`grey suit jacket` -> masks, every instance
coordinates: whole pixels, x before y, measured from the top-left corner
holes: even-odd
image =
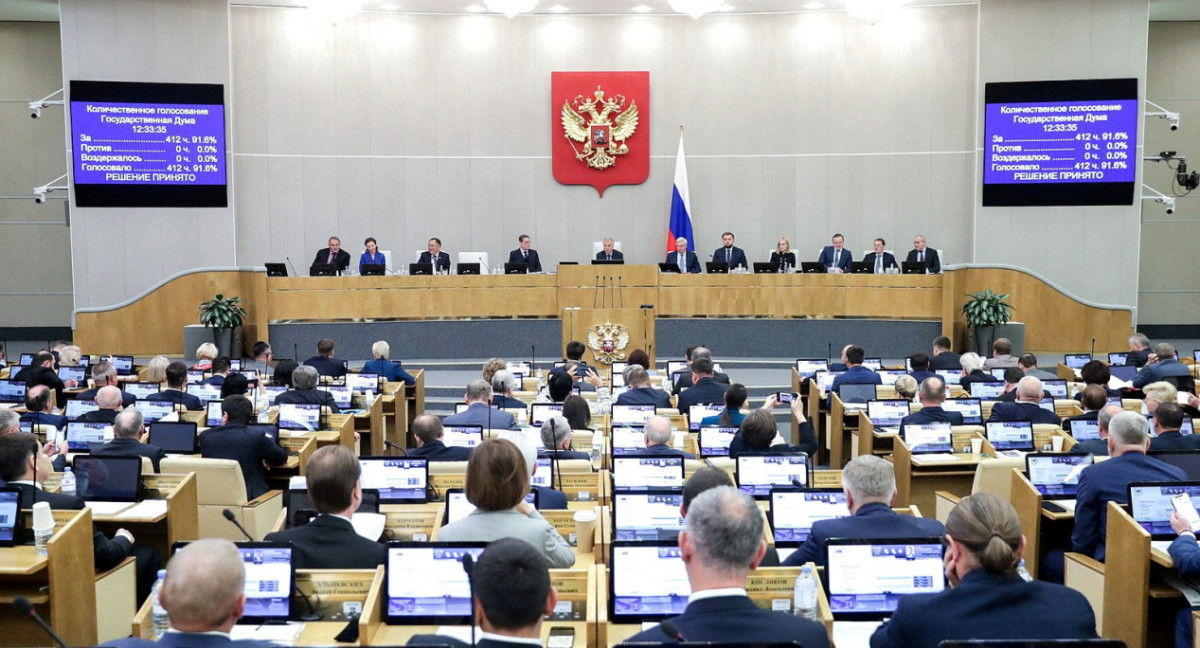
[[[503,538],[515,538],[523,540],[544,552],[552,568],[569,568],[575,563],[575,557],[571,548],[558,532],[535,510],[526,516],[513,509],[498,511],[484,511],[477,509],[466,517],[441,528],[438,533],[438,541],[489,542]]]

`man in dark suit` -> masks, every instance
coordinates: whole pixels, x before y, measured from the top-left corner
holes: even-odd
[[[602,243],[603,249],[597,253],[595,258],[598,260],[623,260],[623,252],[614,249],[614,242],[612,238],[605,238]]]
[[[1183,410],[1177,403],[1159,403],[1153,415],[1153,428],[1156,436],[1152,439],[1149,447],[1149,451],[1178,450],[1200,450],[1200,434],[1182,435],[1180,429],[1183,423],[1184,415]]]
[[[806,542],[783,562],[784,566],[798,566],[811,562],[820,567],[825,567],[827,541],[831,538],[894,538],[941,537],[946,533],[943,525],[935,519],[896,514],[891,508],[897,494],[893,465],[881,457],[870,455],[861,455],[850,461],[843,470],[842,482],[850,517],[821,520],[814,523]]]
[[[465,398],[468,408],[462,412],[445,417],[442,422],[444,426],[463,425],[479,425],[486,429],[503,429],[514,430],[519,429],[512,414],[496,409],[489,404],[492,398],[491,386],[485,380],[479,379],[468,383]]]
[[[418,260],[418,264],[430,264],[433,268],[434,272],[448,274],[451,268],[450,256],[445,252],[441,251],[441,243],[440,239],[435,237],[428,240],[428,248],[426,252],[422,252]]]
[[[319,514],[307,524],[268,534],[264,541],[290,542],[294,545],[293,566],[297,569],[374,569],[386,561],[386,548],[377,542],[358,535],[349,521],[362,502],[361,469],[358,459],[351,450],[341,445],[332,445],[319,448],[306,463],[305,478],[308,496]]]
[[[95,402],[99,408],[81,415],[78,420],[82,422],[112,424],[121,408],[121,391],[115,386],[105,386],[98,391],[95,398]]]
[[[211,368],[211,376],[200,383],[206,385],[211,385],[219,387],[223,386],[226,378],[229,374],[231,369],[231,362],[229,356],[220,356],[213,360]]]
[[[249,431],[246,426],[253,413],[253,405],[245,396],[233,395],[222,400],[222,426],[207,429],[199,435],[200,454],[203,458],[232,459],[239,463],[243,473],[248,499],[253,499],[269,491],[265,476],[264,463],[271,466],[280,466],[286,462],[288,454],[284,448],[263,433]]]
[[[1190,368],[1179,361],[1176,357],[1176,351],[1172,344],[1160,343],[1153,347],[1154,352],[1132,381],[1133,388],[1141,388],[1151,383],[1164,380],[1170,382],[1183,392],[1194,388],[1194,381],[1191,377]]]
[[[687,369],[672,374],[672,392],[676,395],[693,386],[694,383],[690,365],[695,360],[701,357],[705,357],[712,361],[711,351],[707,348],[702,346],[695,346],[687,349],[685,357],[689,365]],[[726,373],[715,371],[715,361],[714,363],[713,381],[726,385],[731,384],[731,380]]]
[[[328,338],[323,338],[318,341],[317,348],[317,355],[305,360],[303,365],[314,367],[319,375],[335,378],[342,378],[347,372],[345,362],[334,357],[335,347],[333,340]]]
[[[729,388],[729,385],[716,382],[713,376],[713,363],[709,357],[701,356],[692,361],[692,377],[695,382],[692,386],[682,391],[677,398],[678,411],[682,414],[687,415],[691,406],[698,404],[706,404],[723,403],[725,391]]]
[[[685,519],[690,505],[699,495],[712,489],[720,487],[737,487],[729,473],[711,465],[705,465],[698,469],[687,478],[683,487],[682,500],[680,507],[680,516]],[[763,559],[759,562],[759,567],[776,567],[781,566],[778,553],[774,546],[768,544]]]
[[[726,485],[704,491],[688,504],[685,524],[686,528],[680,533],[678,542],[691,587],[690,603],[682,614],[669,620],[681,637],[693,642],[797,642],[806,648],[827,648],[829,640],[822,624],[783,612],[760,609],[744,592],[746,574],[759,565],[765,553],[767,544],[763,537],[763,515],[751,496]],[[679,638],[666,633],[659,625],[633,636],[629,642],[677,642]]]
[[[519,236],[519,248],[511,251],[509,256],[508,263],[523,263],[527,265],[530,272],[541,272],[542,268],[538,254],[536,250],[531,249],[531,240],[529,236],[525,234]]]
[[[1098,424],[1100,438],[1079,442],[1072,446],[1070,452],[1076,454],[1093,454],[1099,456],[1108,456],[1109,425],[1113,417],[1125,410],[1119,405],[1106,405],[1099,411],[1096,419]]]
[[[34,355],[33,362],[11,379],[25,382],[27,388],[37,385],[44,385],[56,392],[56,403],[65,404],[65,389],[77,387],[77,382],[73,379],[65,383],[58,376],[54,367],[55,363],[54,357],[50,352],[42,351]]]
[[[848,384],[870,384],[879,385],[883,383],[879,374],[861,365],[865,358],[865,352],[862,347],[855,345],[850,345],[843,351],[847,367],[846,371],[835,378],[830,388],[830,394],[837,393],[841,385]],[[831,396],[827,399],[831,402]]]
[[[1137,412],[1123,412],[1113,417],[1109,425],[1108,447],[1110,459],[1084,468],[1079,476],[1072,543],[1073,551],[1104,561],[1108,502],[1126,503],[1128,484],[1135,481],[1185,481],[1187,476],[1181,469],[1149,457],[1145,453],[1149,445],[1149,425],[1146,419]]]
[[[126,409],[118,413],[113,423],[114,437],[112,441],[102,444],[89,446],[89,453],[95,455],[141,456],[149,458],[152,463],[154,472],[159,472],[160,460],[167,455],[164,450],[152,445],[141,443],[140,439],[144,433],[143,418],[142,414],[135,407]]]
[[[1016,389],[1016,400],[1012,402],[998,402],[993,407],[988,421],[1028,421],[1034,424],[1046,424],[1061,425],[1061,420],[1055,412],[1040,408],[1039,403],[1044,395],[1041,380],[1030,376],[1025,376],[1020,381]]]
[[[349,253],[341,249],[340,240],[338,237],[331,237],[328,241],[328,247],[318,251],[313,261],[312,265],[323,264],[333,265],[340,272],[346,271],[351,261],[351,257]]]
[[[444,431],[442,421],[432,414],[422,414],[412,421],[412,430],[418,447],[409,449],[407,456],[426,458],[429,462],[440,461],[467,461],[471,452],[471,448],[446,446],[443,440]]]
[[[228,635],[245,610],[245,567],[241,553],[233,543],[223,539],[208,538],[189,543],[171,558],[158,598],[169,614],[171,629],[156,641],[137,638],[117,639],[100,645],[118,648],[268,648],[277,644],[256,640],[230,640]]]
[[[899,427],[899,434],[903,439],[905,427],[909,425],[923,425],[933,423],[949,423],[953,425],[963,425],[963,418],[962,413],[947,411],[941,407],[947,395],[946,384],[940,376],[935,376],[922,381],[918,393],[918,397],[922,404],[922,409],[912,413],[902,418]]]
[[[939,336],[933,341],[932,348],[933,356],[930,362],[930,369],[934,371],[943,370],[961,370],[960,355],[951,351],[952,344],[949,338],[945,336]]]
[[[1172,511],[1170,521],[1173,530],[1179,535],[1168,548],[1168,552],[1172,559],[1179,575],[1193,582],[1200,577],[1200,546],[1197,542],[1196,533],[1191,527],[1191,523],[1182,517],[1177,512]],[[1182,647],[1193,646],[1193,612],[1200,610],[1200,607],[1185,607],[1178,613],[1176,625],[1176,646]]]
[[[911,369],[908,375],[912,376],[919,384],[928,378],[937,376],[938,374],[930,369],[930,357],[922,352],[916,352],[909,357]]]
[[[627,390],[616,398],[615,404],[624,405],[640,405],[651,404],[658,408],[671,408],[670,397],[665,391],[654,389],[651,385],[651,380],[645,369],[638,365],[632,365],[626,371],[626,380]]]
[[[518,385],[516,377],[510,372],[506,370],[500,370],[493,374],[491,383],[493,392],[491,404],[500,409],[527,409],[524,402],[511,395]]]
[[[85,501],[77,496],[42,490],[42,483],[52,470],[50,458],[44,453],[37,436],[23,433],[0,435],[0,478],[6,486],[20,489],[20,506],[24,509],[31,508],[35,502],[47,502],[52,509],[67,510],[84,510]],[[111,540],[99,531],[93,529],[94,568],[97,573],[112,569],[132,554],[136,560],[137,590],[140,601],[149,593],[161,562],[161,557],[153,547],[134,545],[134,536],[124,528],[119,528]]]
[[[1147,336],[1142,333],[1135,333],[1129,338],[1128,343],[1129,350],[1126,357],[1125,365],[1133,365],[1141,368],[1147,363],[1151,353],[1150,346],[1150,342]]]
[[[937,250],[927,247],[926,238],[919,234],[914,237],[914,249],[909,252],[906,258],[906,263],[921,263],[925,264],[927,273],[932,274],[936,274],[941,272],[941,268],[940,261]]]
[[[545,450],[545,454],[553,459],[560,460],[591,460],[588,452],[570,450],[573,437],[571,428],[565,417],[559,416],[553,416],[544,421],[540,430],[540,434]]]
[[[832,245],[823,247],[817,261],[825,268],[834,268],[834,272],[843,273],[849,272],[853,260],[851,251],[844,248],[844,238],[842,234],[838,233],[832,237]]]
[[[883,274],[892,268],[898,268],[894,255],[885,251],[886,241],[881,238],[876,238],[873,243],[873,252],[869,253],[863,258],[863,262],[870,265],[874,274]]]
[[[110,363],[106,361],[101,361],[89,367],[92,380],[94,386],[90,389],[74,394],[74,400],[94,401],[97,393],[103,386],[112,386],[120,388],[116,368]],[[133,394],[122,392],[122,407],[128,407],[134,405],[137,399]]]
[[[316,369],[311,366],[303,365],[296,368],[292,374],[293,388],[278,395],[275,399],[274,404],[317,404],[329,407],[331,413],[341,413],[332,394],[326,391],[315,388],[319,379]]]
[[[1025,373],[1018,367],[1010,367],[1005,369],[1004,380],[1004,392],[993,400],[1000,402],[1016,402],[1017,390],[1017,386],[1021,379],[1025,377]]]
[[[149,401],[168,401],[183,406],[190,411],[204,410],[204,403],[196,396],[185,392],[188,369],[186,363],[179,361],[172,361],[165,370],[167,388],[157,393],[150,394],[145,399]]]
[[[712,256],[712,261],[717,262],[726,263],[730,270],[737,268],[748,269],[748,264],[744,252],[741,248],[734,246],[735,237],[733,233],[725,231],[722,235],[723,246],[715,250]]]
[[[688,251],[688,242],[686,238],[681,237],[676,239],[676,250],[667,254],[666,263],[673,266],[679,267],[681,272],[691,274],[700,274],[702,270],[697,256],[694,252]]]
[[[682,456],[686,459],[695,459],[695,455],[671,447],[672,433],[669,421],[661,416],[652,416],[644,423],[645,454],[656,454],[676,456]]]
[[[27,391],[25,401],[26,412],[20,415],[19,421],[24,422],[28,421],[36,425],[50,425],[60,430],[66,427],[67,420],[65,416],[53,414],[53,409],[50,402],[50,389],[43,385],[36,385]]]
[[[1070,431],[1070,421],[1077,420],[1097,421],[1100,411],[1107,403],[1107,392],[1101,385],[1092,384],[1086,386],[1080,396],[1080,404],[1084,411],[1082,414],[1062,419],[1062,426],[1064,431]]]

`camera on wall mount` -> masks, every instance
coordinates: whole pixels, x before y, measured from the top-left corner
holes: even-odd
[[[1180,127],[1180,115],[1178,112],[1170,111],[1148,100],[1145,100],[1146,105],[1156,110],[1146,110],[1144,116],[1149,117],[1153,116],[1170,122],[1169,127],[1170,131],[1178,131]]]
[[[63,93],[63,88],[60,89],[41,99],[29,102],[28,106],[31,112],[31,118],[36,119],[41,118],[42,110],[52,105],[64,106],[64,100],[60,99],[56,100],[52,98]]]

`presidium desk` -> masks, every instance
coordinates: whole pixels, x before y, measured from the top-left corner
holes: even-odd
[[[660,273],[655,265],[559,265],[555,274],[349,277],[267,277],[258,269],[209,269],[176,275],[121,305],[75,311],[75,343],[86,349],[130,355],[177,354],[182,347],[182,327],[196,322],[196,306],[218,293],[240,296],[248,302],[244,341],[262,339],[270,322],[411,320],[525,317],[560,318],[565,309],[635,309],[653,303],[657,318],[720,317],[912,319],[941,322],[943,332],[961,346],[965,343],[965,323],[959,311],[967,293],[988,289],[1011,294],[1017,320],[1026,324],[1026,347],[1041,350],[1077,351],[1087,349],[1094,336],[1097,350],[1121,350],[1132,331],[1131,309],[1087,303],[1026,272],[1006,267],[958,267],[940,275],[717,274],[685,275]]]

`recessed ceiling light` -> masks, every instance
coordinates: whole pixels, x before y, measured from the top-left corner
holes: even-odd
[[[481,13],[487,10],[486,8],[480,5],[471,5],[466,7],[466,11],[474,13]]]
[[[632,11],[639,13],[646,13],[652,11],[651,7],[644,5],[637,5],[632,8]]]
[[[816,10],[824,8],[825,6],[822,2],[813,1],[805,4],[803,6],[804,9],[812,10]]]
[[[555,13],[563,13],[569,11],[569,9],[562,5],[554,5],[556,6],[548,7],[548,11]]]

